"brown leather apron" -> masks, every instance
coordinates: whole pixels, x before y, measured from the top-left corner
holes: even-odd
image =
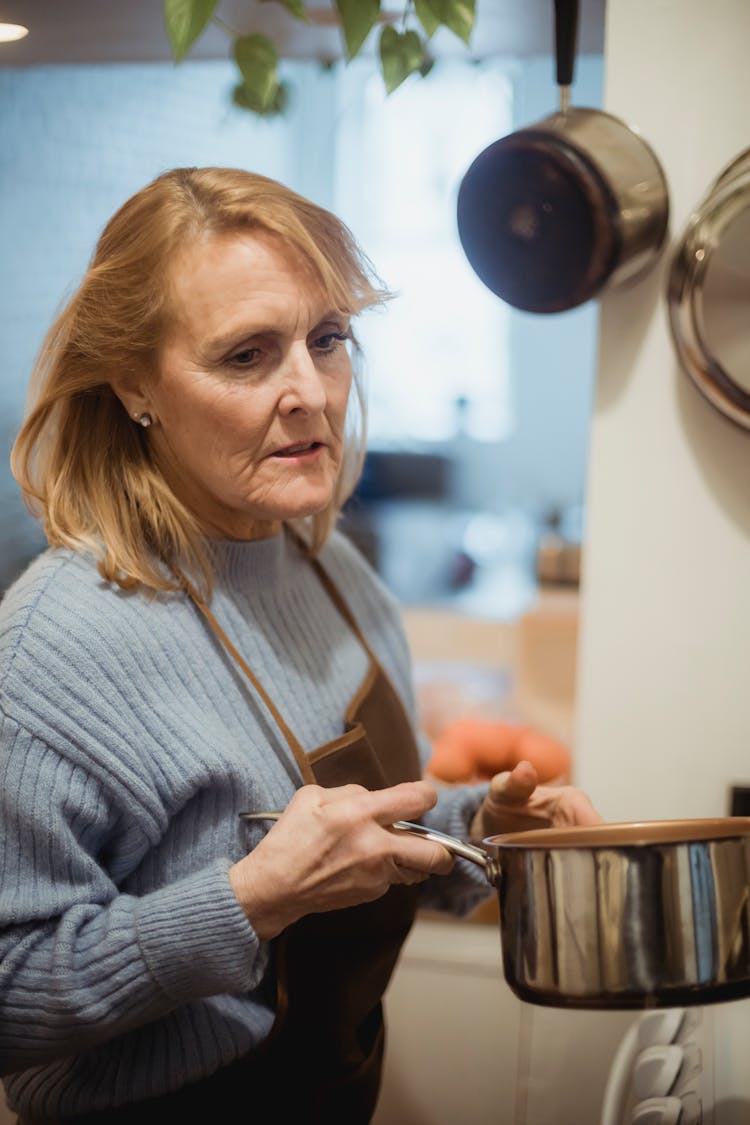
[[[416,911],[418,887],[395,885],[379,900],[355,907],[306,916],[287,929],[273,944],[277,984],[277,1016],[271,1034],[257,1054],[258,1072],[275,1087],[274,1106],[282,1105],[289,1112],[303,1110],[307,1121],[359,1123],[369,1121],[376,1105],[382,1064],[384,1037],[381,1001]],[[310,560],[331,599],[370,657],[369,671],[346,711],[344,734],[306,753],[243,658],[230,642],[203,601],[195,600],[219,639],[248,677],[283,733],[304,781],[329,788],[355,782],[373,790],[421,777],[418,749],[412,726],[396,690],[373,653],[343,597],[318,561]],[[253,1098],[255,1074],[247,1089]]]
[[[418,887],[395,884],[377,901],[342,910],[305,916],[271,943],[276,980],[276,1018],[269,1037],[256,1051],[208,1077],[167,1095],[111,1110],[92,1113],[65,1120],[83,1125],[159,1125],[181,1114],[210,1114],[214,1120],[229,1121],[272,1111],[275,1120],[285,1121],[298,1114],[310,1125],[363,1125],[371,1119],[377,1101],[384,1049],[384,1032],[381,1001],[416,911]],[[368,673],[346,710],[344,733],[307,754],[258,680],[204,603],[192,589],[190,595],[229,654],[237,662],[269,710],[294,756],[303,782],[332,787],[355,782],[373,790],[422,776],[413,728],[395,688],[377,660],[342,596],[318,561],[311,559],[324,587],[370,657]],[[50,1119],[39,1122],[26,1118],[26,1125],[49,1125]]]

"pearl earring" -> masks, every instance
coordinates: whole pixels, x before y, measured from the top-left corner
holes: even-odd
[[[140,424],[143,428],[147,428],[151,426],[153,421],[151,415],[146,412],[141,414],[135,412],[132,416],[134,420]]]

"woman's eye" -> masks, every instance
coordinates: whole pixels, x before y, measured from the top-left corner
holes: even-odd
[[[251,366],[257,359],[260,353],[260,349],[256,348],[245,348],[233,354],[229,359],[229,363],[234,366],[241,367]]]
[[[348,332],[331,332],[318,337],[315,341],[315,347],[318,351],[325,352],[331,352],[335,350],[351,338]]]

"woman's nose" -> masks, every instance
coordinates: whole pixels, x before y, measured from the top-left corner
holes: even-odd
[[[308,413],[319,413],[325,409],[327,399],[323,376],[316,365],[313,357],[305,344],[292,350],[288,356],[283,373],[284,384],[280,398],[280,409],[286,414],[300,409]]]

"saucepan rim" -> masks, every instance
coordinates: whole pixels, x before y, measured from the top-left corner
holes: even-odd
[[[580,849],[623,847],[646,847],[655,845],[688,844],[739,838],[750,835],[750,817],[718,817],[714,818],[697,818],[612,822],[588,826],[548,827],[507,833],[486,837],[482,842],[486,848],[549,850],[551,848]]]

